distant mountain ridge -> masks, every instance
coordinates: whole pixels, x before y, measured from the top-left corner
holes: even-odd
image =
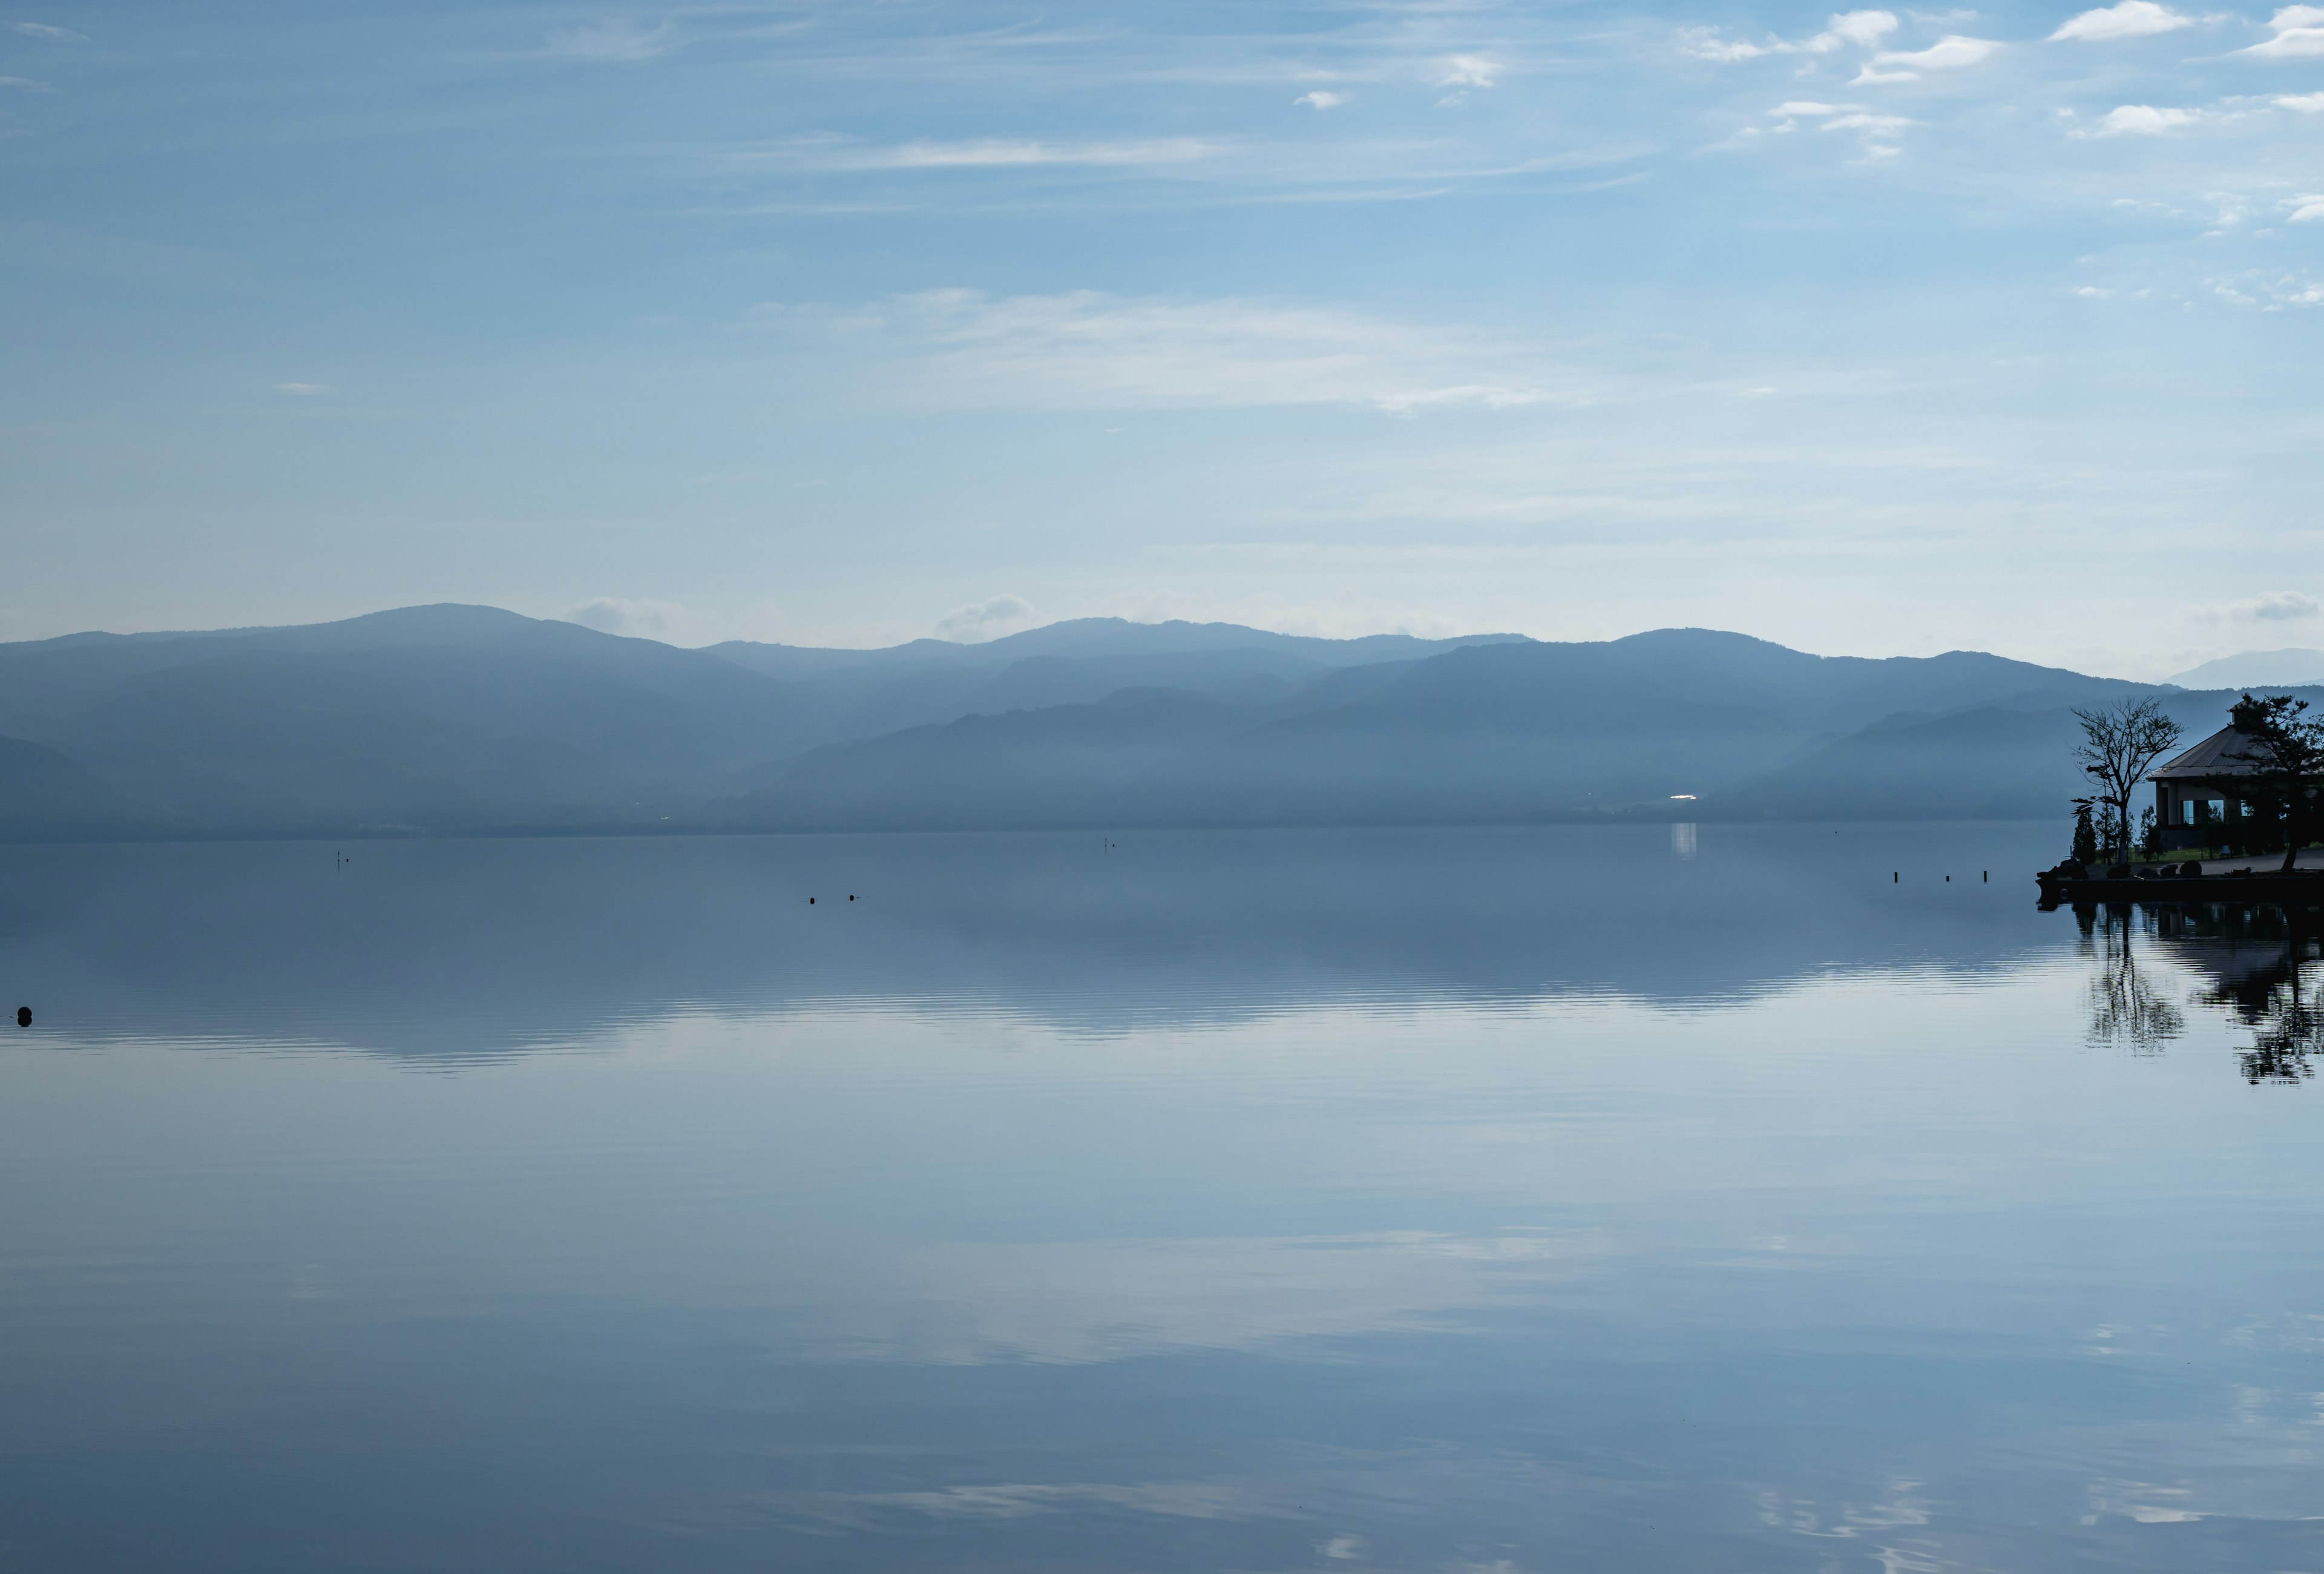
[[[1469,822],[1671,816],[1798,818],[2059,813],[2078,785],[2063,750],[2072,707],[2126,693],[2164,692],[2202,731],[2216,700],[1971,653],[1882,660],[1814,656],[1738,634],[1670,628],[1606,642],[1538,642],[1503,633],[1439,641],[1389,634],[1339,642],[1217,624],[1074,620],[973,646],[931,640],[867,652],[739,643],[688,650],[488,608],[449,605],[398,609],[326,625],[163,634],[87,634],[0,646],[0,838],[607,833],[671,830]]]
[[[2247,652],[2210,661],[2168,679],[2169,683],[2190,690],[2210,690],[2273,687],[2279,688],[2324,683],[2324,652],[2297,647],[2268,652]]]

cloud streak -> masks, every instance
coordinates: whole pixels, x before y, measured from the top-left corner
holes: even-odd
[[[1886,83],[1914,80],[1923,71],[1959,69],[1980,64],[2002,50],[1999,42],[1962,35],[1947,35],[1933,44],[1917,51],[1886,51],[1877,54],[1859,72],[1852,85]]]
[[[547,45],[553,55],[575,60],[617,63],[647,61],[681,47],[683,42],[666,21],[649,27],[632,21],[610,20],[550,32]]]
[[[1784,54],[1826,55],[1849,47],[1872,48],[1900,27],[1899,19],[1889,11],[1867,9],[1832,14],[1826,30],[1799,42],[1771,39],[1760,43],[1724,40],[1716,28],[1693,28],[1682,31],[1679,46],[1682,52],[1701,59],[1727,62]]]
[[[1137,141],[1077,143],[994,138],[945,142],[919,141],[887,146],[865,146],[835,139],[813,139],[789,144],[760,156],[807,168],[834,171],[892,171],[1037,168],[1046,166],[1117,168],[1192,163],[1227,152],[1226,143],[1194,137],[1171,137]]]
[[[1588,403],[1580,377],[1494,337],[1459,328],[1407,323],[1342,310],[1237,299],[1126,298],[1093,292],[1001,298],[963,289],[905,296],[872,310],[828,318],[832,332],[885,353],[908,401],[943,408],[1095,409],[1214,409],[1342,406],[1403,415]],[[759,319],[794,329],[813,321],[792,308],[767,308]]]
[[[938,638],[972,643],[995,638],[1029,623],[1037,614],[1032,604],[1015,595],[1002,594],[956,609],[938,620],[934,628]]]
[[[2193,26],[2197,20],[2152,0],[2120,0],[2119,4],[2078,14],[2048,36],[2051,42],[2074,41],[2098,42],[2147,37]]]
[[[2306,595],[2291,591],[2273,591],[2236,602],[2197,608],[2194,616],[2204,621],[2256,623],[2297,621],[2315,617],[2320,609],[2318,601]]]
[[[2282,59],[2308,59],[2324,57],[2324,5],[2295,5],[2277,9],[2267,24],[2274,36],[2239,52],[2264,58]]]

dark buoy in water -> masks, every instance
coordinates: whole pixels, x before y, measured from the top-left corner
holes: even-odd
[[[857,899],[852,893],[848,898],[851,903]]]
[[[809,902],[811,905],[816,903],[816,898],[810,895]]]
[[[16,1020],[20,1028],[31,1026],[32,1017],[32,1014],[28,1006],[17,1008]]]
[[[1950,875],[1945,875],[1945,882],[1950,884]]]

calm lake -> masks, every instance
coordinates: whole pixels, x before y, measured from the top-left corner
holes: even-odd
[[[2304,1079],[2315,945],[2271,913],[2034,911],[2031,872],[2065,851],[2060,825],[1646,828],[779,838],[0,848],[0,1005],[35,1013],[0,1040],[0,1569],[95,1571],[1056,1570],[2288,1570],[2324,1564],[2324,1091]]]

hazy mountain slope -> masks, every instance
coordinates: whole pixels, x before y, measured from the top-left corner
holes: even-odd
[[[64,753],[148,813],[193,833],[319,834],[395,826],[435,829],[653,823],[677,809],[744,788],[752,775],[808,742],[801,706],[785,686],[701,653],[481,608],[426,607],[308,628],[151,641],[88,641],[0,648],[0,727]]]
[[[118,794],[85,767],[55,750],[20,738],[0,737],[0,828],[21,836],[64,838],[102,838],[159,829],[159,826],[129,808]]]
[[[1705,816],[1743,815],[1790,819],[1900,819],[2015,818],[2065,814],[2071,798],[2089,791],[2070,758],[2080,730],[2068,710],[2021,711],[1987,708],[1936,718],[1901,715],[1822,745],[1784,765],[1705,801]]]
[[[2148,686],[2080,674],[1979,653],[1954,652],[1932,657],[1877,659],[1815,656],[1741,634],[1699,629],[1668,629],[1597,644],[1544,643],[1499,652],[1501,659],[1536,672],[1535,681],[1642,682],[1758,710],[1776,720],[1815,732],[1858,728],[1898,711],[1941,711],[1998,704],[2035,707],[2099,702],[2120,694],[2144,692]]]
[[[1124,690],[1098,704],[966,717],[945,725],[907,729],[865,743],[817,750],[776,784],[714,812],[711,823],[742,828],[805,829],[1016,829],[1096,825],[1196,814],[1183,794],[1157,802],[1153,782],[1188,756],[1251,724],[1251,708],[1173,691]]]
[[[2072,785],[2060,699],[2096,703],[2139,687],[1970,653],[1889,661],[1821,658],[1717,630],[1665,630],[1611,642],[1473,643],[1421,660],[1323,671],[1278,702],[1196,705],[1194,697],[1036,709],[988,725],[928,727],[817,752],[811,763],[733,809],[731,824],[970,826],[1518,821],[1609,814],[1945,815],[2062,812],[2060,773]]]
[[[1416,660],[1469,643],[1517,642],[1522,636],[1498,634],[1432,641],[1395,634],[1334,640],[1287,635],[1231,625],[1177,623],[1143,625],[1103,618],[1074,620],[977,644],[925,640],[874,651],[822,650],[736,642],[706,647],[706,653],[795,684],[811,711],[816,743],[868,738],[908,727],[1047,705],[1093,703],[1122,688],[1172,688],[1264,699],[1287,696],[1286,684],[1332,669],[1395,659]]]
[[[1939,716],[1904,714],[1817,745],[1802,756],[1705,803],[1705,814],[1796,818],[2012,818],[2061,813],[2071,800],[2091,791],[2070,756],[2081,732],[2070,708],[1982,708]],[[2183,728],[2185,748],[2227,724],[2227,710],[2238,690],[2208,692],[2162,691],[2164,710]],[[2324,705],[2324,689],[2273,690],[2298,694]],[[2152,801],[2143,791],[2137,808]]]
[[[2302,648],[2291,648],[2269,652],[2247,652],[2210,661],[2172,677],[2168,682],[2186,689],[2203,690],[2235,688],[2310,686],[2324,682],[2324,652]]]
[[[934,642],[856,653],[748,647],[751,662],[474,606],[414,607],[322,625],[143,637],[90,635],[0,647],[0,735],[23,741],[0,773],[0,837],[80,834],[83,824],[198,836],[694,828],[1494,822],[1614,815],[1964,815],[2059,811],[2073,788],[2065,706],[2137,691],[2136,687],[1970,653],[1880,662],[1815,657],[1735,634],[1674,628],[1609,642],[1314,640],[1217,625],[1142,625],[1089,619],[971,647]],[[2194,736],[2219,724],[2223,698],[2169,691]]]
[[[1431,640],[1399,634],[1372,635],[1343,640],[1286,634],[1228,624],[1199,624],[1179,621],[1144,625],[1120,618],[1085,618],[1065,621],[973,645],[927,639],[880,649],[853,650],[788,646],[737,641],[705,647],[706,652],[773,676],[788,679],[834,671],[880,671],[889,674],[954,667],[1001,668],[1030,656],[1066,657],[1183,656],[1233,651],[1258,651],[1303,658],[1320,666],[1351,666],[1425,657],[1467,643],[1524,643],[1526,635],[1489,634]]]

